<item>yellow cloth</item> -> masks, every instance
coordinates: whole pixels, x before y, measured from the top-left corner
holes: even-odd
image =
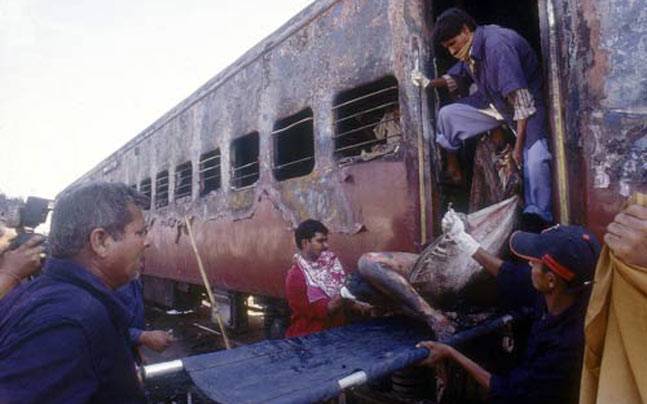
[[[647,403],[647,268],[627,265],[620,260],[605,246],[602,252],[596,269],[595,282],[588,308],[585,325],[585,334],[586,340],[580,397],[580,404],[607,403],[618,404]],[[645,206],[647,199],[645,195],[636,194],[633,198],[633,202]]]
[[[467,63],[469,63],[471,51],[471,49],[473,41],[473,34],[471,31],[468,35],[467,41],[466,42],[462,48],[455,52],[452,52],[452,56],[458,59]]]

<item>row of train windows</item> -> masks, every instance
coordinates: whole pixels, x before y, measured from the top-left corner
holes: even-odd
[[[368,153],[380,152],[388,145],[399,142],[402,135],[400,127],[398,95],[398,83],[394,77],[390,76],[383,79],[339,94],[333,106],[335,130],[334,141],[336,158],[350,158]],[[312,110],[307,108],[295,114],[277,121],[271,134],[275,149],[273,169],[275,178],[279,181],[307,175],[312,172],[315,165],[313,123],[314,119]],[[242,188],[253,184],[259,179],[259,132],[251,132],[232,141],[230,150],[231,168],[231,184],[233,188]],[[199,179],[199,195],[203,196],[221,187],[221,178],[220,149],[216,149],[200,156],[198,171]],[[175,167],[174,197],[176,200],[192,195],[192,163],[188,161]],[[163,207],[169,204],[169,170],[162,170],[155,176],[154,183],[156,191],[154,203],[155,207]],[[149,177],[139,183],[139,191],[151,198],[153,183]]]

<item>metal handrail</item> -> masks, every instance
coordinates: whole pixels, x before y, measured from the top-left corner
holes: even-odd
[[[397,85],[378,90],[372,93],[366,94],[342,103],[337,105],[333,106],[332,110],[335,110],[342,107],[353,103],[363,99],[369,98],[375,95],[383,93],[389,91],[398,89]]]
[[[290,162],[275,166],[274,169],[275,170],[279,170],[284,168],[288,166],[294,165],[307,161],[314,160],[314,156],[310,156],[308,157],[296,160],[294,160]]]
[[[275,130],[270,134],[272,135],[276,135],[287,130],[292,128],[303,123],[314,120],[315,119],[311,116],[303,119],[299,121],[293,123],[285,127]]]
[[[232,170],[234,172],[238,171],[242,169],[256,165],[260,164],[259,163],[258,160],[247,164],[236,167],[233,167]]]
[[[333,136],[333,139],[335,139],[343,137],[349,134],[354,133],[367,128],[376,126],[381,123],[391,122],[392,121],[399,120],[399,117],[396,117],[385,120],[381,120],[381,119],[373,123],[369,124],[343,132],[337,135]]]
[[[335,149],[335,152],[338,152],[346,150],[351,149],[357,148],[365,145],[377,143],[385,141],[387,139],[395,137],[401,137],[403,133],[399,133],[395,135],[388,136],[382,139],[376,139],[358,143],[340,148]]]
[[[398,105],[398,101],[393,101],[378,106],[373,108],[368,109],[342,118],[335,121],[334,123],[337,124],[364,114],[378,110],[394,105]]]

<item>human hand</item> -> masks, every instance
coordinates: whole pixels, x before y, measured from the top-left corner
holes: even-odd
[[[140,334],[139,341],[142,345],[157,352],[161,352],[167,349],[175,339],[170,332],[159,330],[155,330],[153,331],[144,331]]]
[[[327,305],[327,309],[329,313],[334,313],[342,309],[344,305],[344,300],[346,300],[341,297],[341,295],[337,295],[330,300]]]
[[[17,235],[17,233],[14,228],[6,227],[2,221],[0,221],[0,255],[7,250],[12,241]]]
[[[414,84],[415,85],[419,87],[425,88],[430,84],[430,80],[420,71],[418,70],[414,70],[411,74],[411,79]]]
[[[42,236],[34,235],[26,242],[14,250],[5,251],[0,259],[0,274],[5,274],[13,278],[18,282],[34,274],[42,265],[42,259],[44,255],[44,247],[41,243],[45,240]]]
[[[441,226],[443,233],[454,235],[465,231],[465,227],[463,222],[453,208],[450,207],[443,217],[441,221]]]
[[[442,343],[431,341],[422,341],[415,346],[418,348],[427,348],[429,352],[428,356],[420,362],[420,365],[431,366],[435,366],[441,361],[453,357],[454,349],[448,345]]]
[[[377,308],[367,303],[357,301],[353,300],[344,300],[347,308],[351,312],[363,317],[370,317],[370,318],[379,316],[381,311]]]
[[[618,258],[628,265],[637,266],[647,268],[647,235],[647,208],[636,204],[629,206],[615,216],[614,221],[607,226],[607,232],[604,236],[604,241]]]
[[[441,222],[442,229],[446,236],[455,243],[460,250],[470,256],[474,255],[481,245],[470,235],[465,230],[465,226],[462,220],[454,210],[451,207],[444,216]]]
[[[447,86],[447,82],[444,78],[440,77],[442,78],[436,78],[431,80],[430,83],[433,87],[437,87],[437,88],[441,87],[445,87]]]

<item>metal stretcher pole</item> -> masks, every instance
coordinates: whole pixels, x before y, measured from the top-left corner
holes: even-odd
[[[509,315],[505,315],[486,323],[458,333],[447,339],[440,342],[453,346],[459,345],[473,340],[478,337],[489,334],[497,330],[518,319],[518,316]],[[369,381],[386,375],[381,374],[370,374],[365,371],[357,371],[337,381],[340,391],[352,387],[361,385]],[[419,362],[428,356],[429,352],[428,348],[417,348],[414,355],[411,356],[409,365]],[[524,312],[521,316],[526,315]]]

